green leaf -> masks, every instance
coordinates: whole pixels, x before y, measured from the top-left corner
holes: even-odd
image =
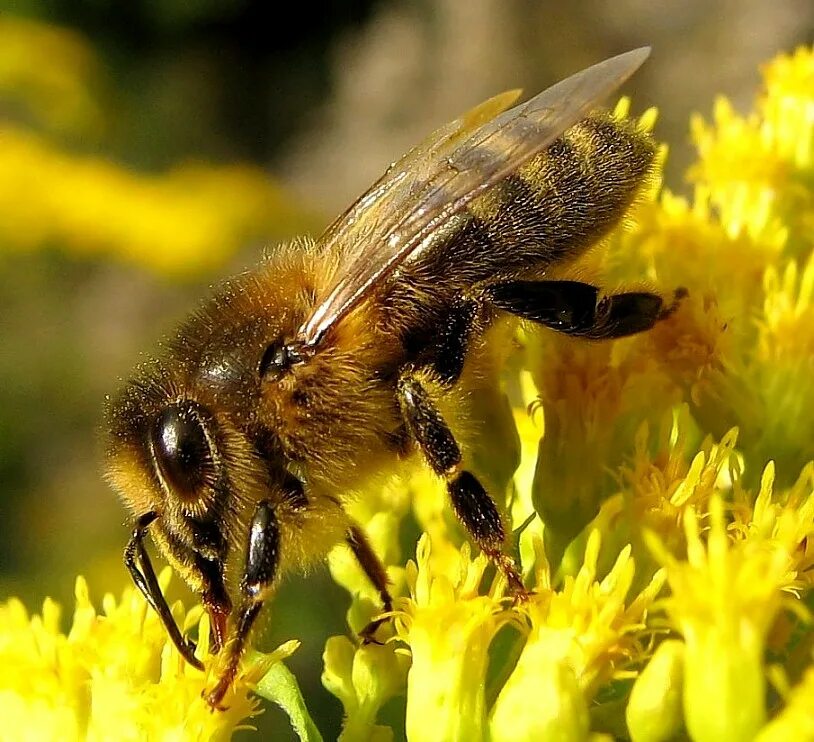
[[[288,716],[295,732],[302,742],[323,742],[323,738],[313,721],[308,711],[297,681],[295,677],[282,662],[276,662],[259,682],[256,689],[257,694],[279,706]]]

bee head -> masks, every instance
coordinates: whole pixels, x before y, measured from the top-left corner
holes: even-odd
[[[159,356],[140,365],[118,394],[108,402],[106,414],[108,479],[134,517],[153,511],[158,515],[151,528],[155,540],[195,590],[201,582],[189,573],[189,564],[201,559],[226,563],[245,541],[253,506],[261,500],[281,497],[274,492],[284,468],[266,430],[260,447],[257,415],[263,378],[259,370],[265,350],[295,321],[260,292],[255,280],[241,278],[227,282],[179,327],[176,333],[162,344]]]
[[[237,360],[226,357],[214,379],[207,353],[200,356],[206,362],[193,364],[170,349],[164,358],[143,364],[108,404],[106,412],[106,476],[137,524],[125,557],[134,580],[160,615],[180,649],[191,662],[193,657],[174,625],[157,582],[149,577],[153,570],[142,542],[148,531],[165,557],[191,589],[200,594],[213,619],[213,647],[223,642],[227,618],[247,568],[245,559],[256,505],[261,502],[280,502],[282,478],[273,473],[282,467],[259,452],[251,422],[234,399],[250,400],[251,391],[241,381],[243,374],[231,374]]]
[[[193,591],[199,593],[212,619],[214,649],[223,643],[231,607],[263,599],[273,588],[280,561],[301,561],[305,545],[291,550],[278,521],[302,513],[307,503],[302,483],[291,473],[273,427],[260,413],[263,385],[274,384],[272,370],[282,375],[286,368],[269,349],[278,347],[281,338],[294,332],[304,309],[295,312],[271,299],[256,276],[229,281],[163,345],[160,357],[141,364],[119,393],[108,401],[106,412],[106,477],[136,522],[124,558],[135,582],[161,616],[170,635],[184,656],[195,665],[194,656],[173,622],[142,541],[148,532],[162,553]]]

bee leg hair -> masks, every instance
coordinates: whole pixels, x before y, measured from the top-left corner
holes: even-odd
[[[204,697],[211,707],[220,710],[222,700],[236,677],[240,660],[252,627],[266,599],[271,592],[279,563],[280,529],[272,504],[266,499],[257,504],[250,526],[244,573],[240,583],[241,602],[236,613],[235,624],[232,628],[232,635],[225,647],[225,657],[217,684],[210,692],[204,692]]]
[[[383,612],[388,614],[392,609],[392,598],[388,589],[389,582],[385,568],[370,544],[364,531],[358,524],[354,523],[349,528],[346,537],[346,542],[367,577],[379,593]],[[364,643],[376,643],[374,636],[377,629],[389,619],[379,618],[370,622],[367,626],[363,628],[359,635]]]
[[[685,289],[676,289],[672,303],[666,305],[661,296],[646,292],[635,292],[612,294],[600,298],[598,287],[575,281],[543,281],[511,280],[490,285],[484,289],[485,297],[493,306],[565,334],[594,339],[606,339],[622,337],[649,329],[676,310],[681,300],[687,293]]]
[[[513,559],[504,552],[505,530],[500,513],[495,503],[475,475],[468,471],[460,469],[461,459],[460,449],[452,433],[422,384],[413,371],[408,369],[400,377],[398,386],[400,406],[406,425],[434,472],[446,480],[448,492],[455,513],[474,541],[504,575],[512,592],[521,598],[527,595],[521,576]]]

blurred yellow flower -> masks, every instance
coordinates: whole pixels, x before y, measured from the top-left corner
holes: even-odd
[[[786,700],[786,706],[773,720],[762,729],[755,739],[759,742],[788,742],[792,740],[807,740],[814,739],[814,665],[807,670],[801,683],[793,689]]]
[[[4,13],[0,18],[0,97],[10,100],[14,109],[22,109],[21,113],[54,132],[81,134],[85,136],[98,134],[104,126],[103,114],[94,94],[100,72],[98,61],[90,47],[79,34],[69,30]]]
[[[634,742],[650,742],[678,738],[683,727],[682,695],[683,691],[684,649],[683,643],[677,640],[668,640],[661,643],[638,677],[631,691],[626,710],[627,727]]]
[[[12,110],[25,109],[22,114],[0,123],[0,253],[5,250],[28,250],[56,246],[80,256],[103,254],[179,278],[215,270],[245,244],[288,238],[313,228],[316,220],[262,169],[252,164],[220,166],[194,162],[181,163],[162,174],[140,173],[105,158],[66,151],[52,139],[80,133],[83,142],[102,131],[106,116],[96,96],[97,80],[102,71],[92,49],[78,33],[5,14],[0,18],[0,101]],[[10,122],[15,118],[46,130],[48,136]]]
[[[62,245],[79,256],[108,252],[117,258],[181,277],[218,267],[242,245],[251,240],[296,233],[308,223],[308,218],[263,171],[253,166],[213,166],[190,164],[178,167],[164,175],[150,176],[133,173],[103,159],[66,154],[32,133],[8,125],[0,126],[0,244],[7,249],[29,250],[50,244]]]

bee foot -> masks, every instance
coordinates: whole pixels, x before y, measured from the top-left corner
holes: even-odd
[[[513,592],[512,597],[512,607],[517,607],[517,606],[528,602],[535,593],[535,591],[523,588],[522,590],[518,590]]]
[[[689,296],[689,291],[683,287],[679,287],[674,290],[673,301],[660,312],[657,318],[658,320],[665,319],[677,311],[683,300]]]
[[[211,691],[203,690],[201,696],[206,702],[212,712],[218,711],[222,712],[227,711],[229,707],[222,703],[223,698],[228,688],[220,681]]]
[[[386,618],[381,618],[372,621],[365,626],[358,634],[358,638],[360,639],[362,646],[366,646],[372,644],[383,646],[384,642],[378,640],[375,636],[376,631],[389,620]]]

